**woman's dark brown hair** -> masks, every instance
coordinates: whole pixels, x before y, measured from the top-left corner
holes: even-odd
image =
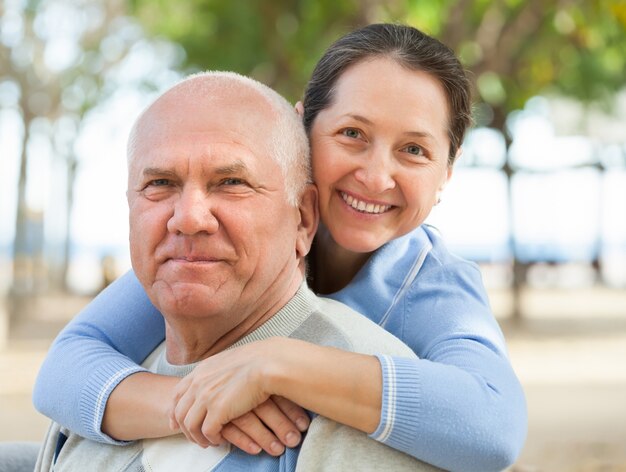
[[[454,52],[448,47],[439,41],[410,26],[394,24],[372,24],[345,35],[330,46],[317,64],[306,88],[303,103],[305,129],[309,132],[318,113],[331,105],[337,80],[347,68],[366,59],[378,57],[390,58],[409,70],[419,70],[430,74],[440,82],[445,91],[449,107],[448,135],[450,142],[448,161],[452,166],[457,152],[463,141],[465,133],[471,122],[471,92],[469,79]]]

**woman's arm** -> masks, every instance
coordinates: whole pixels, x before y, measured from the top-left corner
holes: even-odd
[[[101,424],[109,397],[119,383],[133,374],[145,371],[139,364],[164,338],[164,325],[163,318],[150,302],[133,272],[129,272],[105,289],[76,317],[63,329],[54,342],[38,374],[33,396],[34,405],[40,412],[85,437],[102,442],[119,443],[101,431]]]
[[[491,311],[480,273],[476,265],[464,261],[452,260],[445,264],[426,262],[422,272],[406,297],[401,327],[392,330],[422,358],[417,362],[405,359],[382,358],[385,398],[380,426],[372,436],[390,446],[449,470],[502,470],[513,463],[523,447],[527,430],[527,413],[524,393],[509,361],[503,335]]]

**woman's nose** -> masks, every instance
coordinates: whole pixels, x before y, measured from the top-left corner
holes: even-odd
[[[382,193],[395,187],[396,183],[394,177],[393,163],[392,156],[388,156],[385,152],[373,150],[363,159],[355,173],[355,178],[370,192],[378,194]]]
[[[209,234],[216,232],[219,226],[219,223],[212,211],[212,205],[211,196],[207,194],[202,189],[183,189],[179,197],[174,206],[173,213],[167,224],[169,231],[177,234],[190,235],[198,234],[203,232]]]

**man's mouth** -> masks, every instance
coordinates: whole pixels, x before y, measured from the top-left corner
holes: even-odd
[[[217,262],[220,260],[214,257],[204,256],[174,256],[169,258],[169,260],[182,263],[208,263]]]
[[[339,193],[344,202],[351,207],[356,210],[362,213],[371,214],[381,214],[391,209],[393,205],[378,204],[369,202],[365,202],[345,193],[341,191]]]

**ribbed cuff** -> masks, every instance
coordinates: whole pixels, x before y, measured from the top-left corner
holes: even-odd
[[[378,427],[370,437],[395,449],[403,451],[412,450],[415,440],[421,409],[421,392],[420,377],[418,369],[418,359],[414,359],[381,355],[377,355],[382,368],[383,384],[381,417]]]
[[[127,441],[118,441],[103,433],[101,427],[106,404],[113,389],[123,380],[134,373],[141,372],[147,372],[147,369],[135,364],[130,360],[122,359],[112,359],[89,376],[81,393],[79,408],[81,422],[87,433],[87,438],[98,442],[119,445],[125,445],[131,443]]]

